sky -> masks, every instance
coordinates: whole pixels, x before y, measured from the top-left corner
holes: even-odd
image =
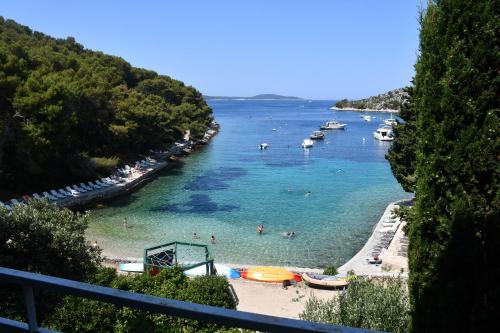
[[[0,2],[0,15],[14,20],[33,29],[58,38],[73,37],[87,48],[122,57],[136,67],[147,68],[183,81],[207,95],[226,96],[251,96],[262,93],[271,93],[315,99],[363,98],[408,85],[413,76],[418,49],[418,19],[421,0],[224,0],[142,1],[114,0],[58,1],[54,0],[38,1],[17,0]]]

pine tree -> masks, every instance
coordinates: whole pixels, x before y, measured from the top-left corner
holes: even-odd
[[[411,330],[415,332],[461,332],[498,331],[499,321],[496,317],[500,310],[500,265],[498,261],[500,252],[500,139],[499,82],[500,58],[498,33],[500,25],[498,0],[437,0],[429,3],[421,21],[420,54],[416,67],[414,100],[417,117],[417,175],[415,217],[409,227],[410,292],[413,308]]]

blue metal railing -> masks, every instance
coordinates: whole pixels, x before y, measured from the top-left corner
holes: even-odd
[[[38,327],[33,292],[33,288],[56,291],[63,294],[76,296],[111,303],[136,309],[150,311],[155,313],[197,320],[232,327],[236,327],[268,332],[339,332],[346,333],[375,332],[368,330],[341,326],[316,323],[239,311],[192,303],[131,292],[38,274],[0,267],[0,282],[19,285],[23,286],[27,315],[27,324],[0,317],[0,332],[52,332],[52,331]]]

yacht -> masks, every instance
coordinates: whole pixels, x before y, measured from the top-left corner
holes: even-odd
[[[344,129],[346,128],[344,127],[348,125],[346,124],[342,124],[334,120],[330,120],[332,121],[327,121],[324,125],[320,126],[320,129],[323,130]]]
[[[305,148],[309,148],[313,147],[314,142],[312,141],[314,140],[308,139],[304,139],[302,143],[302,147]]]
[[[310,139],[313,140],[323,140],[324,138],[324,133],[320,131],[315,131],[310,135]]]
[[[392,128],[389,126],[383,126],[379,128],[373,134],[374,138],[381,141],[390,141],[394,140],[394,138],[392,132]]]
[[[391,117],[388,119],[384,120],[384,124],[391,126],[393,126],[397,125],[397,122],[395,118],[394,119],[391,113]]]

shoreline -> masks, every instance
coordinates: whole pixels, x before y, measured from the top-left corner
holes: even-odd
[[[117,176],[120,182],[112,186],[99,189],[95,189],[89,192],[81,193],[76,197],[71,197],[58,200],[52,203],[63,207],[77,209],[85,208],[86,206],[99,203],[99,202],[117,197],[133,192],[150,180],[154,175],[170,166],[170,161],[179,157],[187,155],[193,152],[197,148],[208,144],[213,137],[218,133],[220,126],[214,120],[207,129],[202,139],[195,141],[186,140],[174,143],[166,152],[157,152],[152,155],[158,162],[144,169],[138,170],[134,167],[127,177]],[[113,177],[116,173],[110,176]]]
[[[399,113],[399,110],[389,109],[367,109],[347,108],[340,108],[333,106],[329,108],[329,110],[336,111],[344,111],[363,112],[378,112],[395,113]]]
[[[376,245],[379,238],[379,232],[384,226],[385,220],[391,216],[393,209],[403,204],[408,204],[414,199],[402,199],[397,201],[389,203],[384,212],[373,226],[372,233],[363,246],[354,256],[342,265],[337,268],[339,273],[347,273],[347,271],[352,270],[358,275],[363,276],[394,276],[399,275],[406,277],[408,273],[407,268],[407,258],[398,255],[397,246],[400,246],[401,237],[404,237],[402,229],[406,222],[402,222],[399,226],[387,249],[381,253],[382,264],[369,264],[367,260],[371,249]],[[139,263],[143,262],[143,257],[124,257],[108,252],[103,249],[103,263],[109,267],[113,267],[118,268],[118,263],[123,262]],[[301,273],[310,272],[318,274],[322,274],[324,268],[314,268],[291,266],[267,265],[283,268],[296,273]],[[231,268],[241,270],[266,265],[244,264],[217,262]],[[400,271],[403,267],[403,272]]]

